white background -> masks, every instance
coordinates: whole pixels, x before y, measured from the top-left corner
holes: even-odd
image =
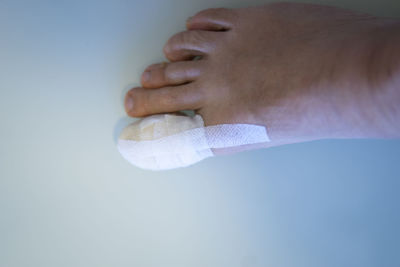
[[[115,142],[117,135],[130,120],[125,117],[122,102],[124,93],[130,88],[139,84],[139,76],[147,65],[164,59],[161,50],[166,40],[174,33],[183,30],[186,18],[207,7],[235,7],[258,4],[263,1],[181,1],[177,0],[123,1],[0,1],[0,266],[58,266],[214,267],[293,266],[399,266],[400,214],[399,202],[400,170],[399,161],[400,141],[367,140],[351,141],[323,141],[248,152],[237,155],[209,159],[189,168],[157,173],[140,170],[128,164],[117,152]],[[397,0],[351,1],[342,0],[323,2],[388,16],[400,16],[400,4]]]

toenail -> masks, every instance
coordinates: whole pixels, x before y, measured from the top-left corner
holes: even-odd
[[[127,96],[125,103],[125,108],[127,111],[131,111],[133,108],[133,98],[131,96]]]
[[[145,81],[149,81],[150,79],[150,71],[145,71],[143,74],[143,80]]]

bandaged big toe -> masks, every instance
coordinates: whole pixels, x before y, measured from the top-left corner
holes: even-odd
[[[265,127],[256,125],[246,124],[224,124],[205,127],[204,122],[201,116],[197,114],[193,117],[182,115],[160,114],[162,115],[153,115],[139,120],[127,126],[122,132],[118,141],[118,149],[124,158],[132,164],[143,169],[158,170],[163,170],[189,166],[206,158],[214,156],[211,148],[223,148],[265,142],[270,142]]]

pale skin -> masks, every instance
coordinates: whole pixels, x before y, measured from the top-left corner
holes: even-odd
[[[165,56],[170,61],[151,65],[145,70],[141,78],[142,87],[130,89],[125,98],[125,108],[128,116],[139,117],[182,110],[194,110],[203,117],[206,126],[231,123],[246,123],[266,126],[271,142],[226,149],[213,150],[217,154],[233,153],[245,150],[329,138],[400,138],[400,20],[376,17],[333,7],[308,4],[275,3],[259,7],[232,9],[221,8],[203,10],[187,20],[187,30],[171,37],[164,47]],[[192,60],[200,56],[200,60]]]

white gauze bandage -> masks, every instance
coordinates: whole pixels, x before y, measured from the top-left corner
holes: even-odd
[[[224,124],[204,127],[204,123],[202,118],[199,114],[192,117],[181,115],[160,114],[162,115],[153,115],[139,120],[127,126],[122,132],[118,141],[118,149],[122,156],[132,164],[141,168],[153,170],[162,170],[183,167],[193,164],[206,158],[214,156],[211,148],[220,148],[233,147],[270,141],[264,126],[253,125],[249,124]]]

